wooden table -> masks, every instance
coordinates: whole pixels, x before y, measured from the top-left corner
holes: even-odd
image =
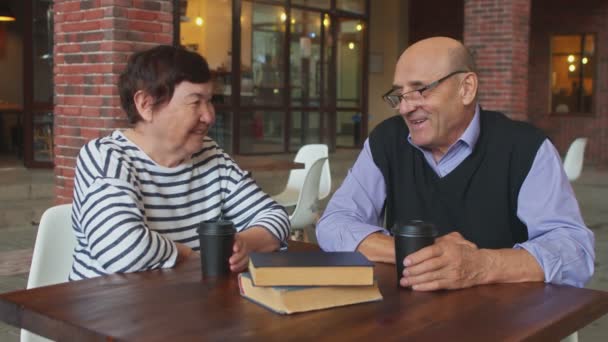
[[[608,312],[608,292],[539,283],[505,284],[474,287],[470,289],[427,293],[415,292],[397,287],[395,271],[393,265],[379,264],[375,267],[384,301],[285,316],[278,315],[240,297],[235,276],[225,279],[202,279],[198,259],[192,258],[174,269],[102,277],[88,280],[14,292],[0,295],[0,319],[17,326],[57,340],[107,340],[181,341],[200,340],[332,340],[418,340],[443,341],[558,340],[583,327]],[[312,245],[291,243],[291,250],[310,249]]]
[[[241,169],[248,171],[282,171],[294,169],[304,169],[306,164],[302,163],[298,163],[291,160],[283,160],[265,156],[245,156],[240,155],[236,156],[232,156]]]

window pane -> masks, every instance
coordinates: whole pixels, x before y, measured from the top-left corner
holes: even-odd
[[[586,36],[585,34],[585,45],[584,50],[586,55],[592,55],[594,54],[595,46],[595,35],[591,34],[587,34]]]
[[[320,112],[292,112],[292,118],[290,134],[290,151],[297,151],[302,145],[321,142],[321,119],[322,117]]]
[[[232,127],[233,129],[232,113],[226,111],[216,110],[216,122],[211,128],[208,134],[214,141],[216,141],[221,148],[228,153],[232,153],[233,149],[232,144]]]
[[[551,83],[551,100],[550,111],[556,113],[590,113],[592,112],[595,63],[594,51],[595,49],[595,39],[594,35],[583,34],[579,35],[556,36],[552,37]],[[584,46],[580,45],[584,41]]]
[[[552,40],[552,54],[568,54],[580,52],[581,42],[581,35],[566,35],[564,36],[554,36]]]
[[[204,56],[208,63],[214,77],[214,102],[219,103],[229,103],[231,91],[231,54],[232,35],[231,26],[232,10],[231,1],[219,0],[180,0],[180,42],[183,46]]]
[[[312,7],[324,9],[329,9],[331,1],[329,0],[292,0],[290,4],[302,5],[310,7]]]
[[[44,2],[36,0],[32,2],[34,14],[33,23],[33,95],[35,103],[53,103],[53,26],[52,7],[50,2]]]
[[[240,153],[246,153],[283,152],[284,122],[282,112],[254,111],[250,112],[242,112],[240,115]]]
[[[283,7],[248,2],[244,1],[242,5],[241,34],[241,47],[242,81],[241,86],[242,96],[248,96],[253,95],[253,103],[259,105],[280,105],[283,101],[284,85],[283,58],[284,54],[283,43],[285,38],[286,16]]]
[[[296,106],[317,106],[320,104],[321,90],[321,69],[324,65],[321,61],[321,14],[308,11],[293,10],[291,21],[292,32],[290,48],[291,52],[290,59],[291,80],[290,84],[291,88],[291,105]]]
[[[336,5],[338,9],[363,14],[365,13],[365,0],[337,0]]]
[[[53,113],[34,113],[33,126],[33,161],[48,162],[53,160]]]
[[[336,132],[336,146],[343,147],[350,147],[359,146],[361,142],[361,114],[357,112],[350,112],[345,111],[337,113]]]
[[[362,76],[362,43],[363,39],[362,30],[363,25],[359,20],[346,19],[342,19],[339,24],[338,48],[337,69],[337,107],[358,107],[360,104],[360,100]]]

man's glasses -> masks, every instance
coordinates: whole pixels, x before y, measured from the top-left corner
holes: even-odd
[[[419,105],[423,103],[424,99],[423,92],[435,88],[442,82],[454,75],[462,73],[467,73],[470,71],[461,70],[455,71],[438,80],[431,83],[418,89],[414,90],[401,94],[391,94],[399,89],[394,89],[394,88],[390,90],[382,96],[383,100],[392,108],[397,108],[402,100],[403,100],[412,105]]]

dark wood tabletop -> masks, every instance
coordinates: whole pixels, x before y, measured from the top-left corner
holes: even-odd
[[[238,155],[232,156],[241,169],[248,171],[288,171],[292,169],[304,169],[306,164],[292,161],[293,160],[284,160],[271,157],[267,156],[247,156]]]
[[[224,340],[366,340],[379,339],[386,340],[475,341],[524,340],[558,340],[583,327],[608,312],[608,292],[539,283],[506,284],[481,286],[468,289],[427,293],[417,292],[397,287],[394,265],[377,264],[374,270],[385,300],[313,312],[281,316],[243,298],[239,294],[236,275],[221,279],[202,279],[198,258],[191,258],[173,269],[109,276],[4,294],[0,295],[0,319],[14,325],[57,340],[133,340],[156,341]],[[289,248],[296,250],[315,248],[303,243],[292,243]]]

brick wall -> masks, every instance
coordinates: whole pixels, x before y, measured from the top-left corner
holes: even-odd
[[[534,0],[532,4],[531,19],[529,87],[529,106],[530,120],[547,132],[560,152],[565,153],[569,145],[576,137],[585,136],[590,137],[585,157],[586,162],[600,168],[608,168],[608,1],[602,0],[579,0],[575,2],[564,0]],[[572,33],[595,33],[597,46],[595,51],[597,64],[594,99],[594,113],[590,116],[551,115],[549,111],[550,93],[550,38],[552,34],[570,34]]]
[[[527,116],[528,52],[529,30],[530,0],[464,0],[464,43],[475,53],[480,79],[480,103],[486,109],[501,111],[515,119],[525,120]]]
[[[134,0],[98,0],[74,1],[54,0],[55,60],[54,79],[55,87],[55,121],[54,134],[55,156],[55,190],[57,203],[66,203],[71,201],[72,196],[75,159],[80,148],[89,140],[107,135],[114,129],[127,126],[126,118],[120,108],[116,85],[118,76],[125,66],[128,56],[136,51],[160,44],[173,44],[173,26],[172,1]]]

